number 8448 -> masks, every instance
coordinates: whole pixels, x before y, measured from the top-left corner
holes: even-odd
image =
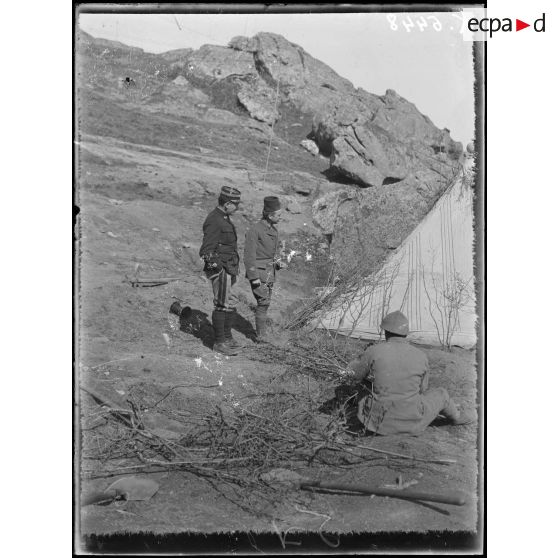
[[[432,27],[435,31],[441,31],[442,25],[440,21],[437,17],[432,15],[428,16],[410,17],[412,16],[408,15],[400,20],[400,24],[404,27],[407,32],[411,32],[411,29],[416,27],[422,32],[429,26],[429,22],[431,23]],[[387,19],[390,24],[391,30],[396,31],[399,29],[397,21],[397,14],[387,14]]]

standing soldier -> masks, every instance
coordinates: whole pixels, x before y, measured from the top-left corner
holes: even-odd
[[[231,290],[236,282],[239,269],[239,255],[237,249],[237,235],[235,227],[229,216],[237,210],[240,203],[240,190],[227,186],[223,186],[218,199],[218,205],[207,217],[203,225],[204,238],[199,253],[205,262],[204,271],[207,277],[212,283],[214,302],[214,309],[212,315],[212,322],[215,333],[214,351],[227,355],[237,355],[239,346],[233,338],[231,330],[236,309],[231,298]]]
[[[262,218],[247,230],[244,251],[244,262],[246,270],[246,276],[250,283],[253,294],[257,302],[255,322],[256,326],[257,340],[261,342],[266,341],[266,316],[271,301],[272,291],[276,271],[287,266],[281,261],[278,254],[279,240],[276,225],[281,219],[281,207],[279,199],[274,196],[264,197],[264,204]]]

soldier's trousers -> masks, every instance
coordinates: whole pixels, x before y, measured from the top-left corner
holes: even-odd
[[[210,278],[212,285],[214,298],[213,302],[216,310],[228,312],[234,311],[237,303],[237,299],[233,291],[237,278],[236,276],[228,274],[224,268],[219,273]]]
[[[271,301],[273,283],[266,283],[262,282],[258,287],[251,286],[253,294],[256,300],[257,304],[255,319],[256,325],[256,331],[257,337],[263,340],[265,338],[267,331],[267,314]]]
[[[252,287],[252,292],[256,300],[258,306],[269,307],[271,302],[273,283],[266,283],[262,282],[258,287]]]
[[[392,434],[418,434],[424,431],[433,420],[441,413],[451,419],[460,416],[446,389],[440,387],[429,390],[425,393],[407,400],[377,400],[371,395],[363,397],[358,403],[358,419],[367,429],[383,435]]]

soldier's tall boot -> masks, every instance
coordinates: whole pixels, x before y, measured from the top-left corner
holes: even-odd
[[[256,330],[257,337],[256,340],[257,342],[262,343],[267,342],[267,314],[268,306],[257,306],[255,314]]]
[[[239,353],[237,351],[225,343],[225,326],[226,312],[215,309],[212,314],[212,322],[215,334],[215,340],[213,350],[228,356],[233,356]]]
[[[226,345],[235,350],[239,349],[243,346],[233,338],[232,331],[232,326],[233,326],[236,314],[236,311],[225,311],[224,332],[224,341]]]
[[[454,401],[451,398],[449,401],[441,412],[441,414],[448,418],[452,424],[456,425],[460,425],[469,424],[474,422],[474,414],[466,411],[460,411],[457,407]]]

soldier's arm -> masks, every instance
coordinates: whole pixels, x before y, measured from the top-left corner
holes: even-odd
[[[207,262],[221,263],[217,254],[217,247],[220,239],[221,227],[219,223],[213,220],[207,220],[203,226],[203,231],[204,235],[202,245],[199,252],[200,256]]]
[[[370,367],[372,363],[372,356],[370,350],[366,350],[361,356],[360,358],[354,360],[349,363],[348,368],[353,371],[352,379],[355,383],[364,380],[367,376],[370,370]]]
[[[428,388],[429,382],[429,365],[428,360],[425,356],[425,362],[424,373],[421,380],[420,393],[422,394],[426,392]]]
[[[282,256],[283,256],[283,252],[280,248],[281,242],[278,235],[276,247],[280,247],[278,251],[277,249],[274,255],[274,266],[276,270],[280,270],[289,268],[287,262],[283,261]]]
[[[250,281],[257,279],[260,279],[256,265],[256,248],[258,237],[255,227],[250,227],[246,233],[244,251],[244,261],[247,277]]]

